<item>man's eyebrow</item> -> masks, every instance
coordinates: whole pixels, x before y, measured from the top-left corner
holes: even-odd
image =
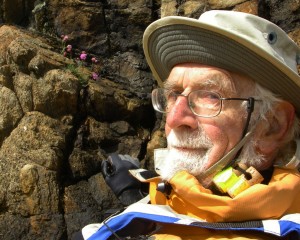
[[[223,82],[220,78],[216,78],[215,76],[212,77],[207,79],[203,82],[199,83],[199,86],[198,84],[196,85],[203,88],[208,87],[214,87],[219,86],[217,87],[222,88],[224,84],[224,80]]]
[[[164,83],[163,87],[166,89],[175,89],[179,87],[177,85],[176,82],[168,81],[168,78]]]
[[[204,81],[200,81],[197,83],[195,83],[195,87],[202,88],[215,87],[222,88],[224,84],[224,81],[218,77],[214,76],[208,78]],[[178,86],[176,82],[166,80],[163,87],[166,89],[178,89],[183,88],[182,86]]]

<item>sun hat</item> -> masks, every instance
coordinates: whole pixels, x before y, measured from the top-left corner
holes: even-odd
[[[161,87],[168,76],[171,70],[176,64],[189,62],[209,65],[244,74],[250,77],[269,90],[290,102],[294,105],[298,114],[300,114],[300,77],[297,70],[297,64],[300,64],[300,48],[288,36],[281,28],[269,21],[252,14],[223,10],[211,10],[202,14],[198,20],[185,17],[171,16],[162,18],[154,22],[148,26],[144,33],[143,40],[143,46],[146,59],[154,77]]]

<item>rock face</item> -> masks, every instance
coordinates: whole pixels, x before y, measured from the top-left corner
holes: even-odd
[[[158,18],[170,15],[182,15],[197,18],[203,12],[210,9],[228,9],[259,14],[281,26],[296,42],[300,42],[300,3],[291,0],[209,1],[193,0],[181,1],[173,0],[157,1],[141,0],[137,1],[55,0],[36,1],[4,0],[0,2],[0,19],[3,24],[0,28],[1,43],[0,50],[0,239],[71,239],[76,232],[89,223],[102,221],[109,210],[122,207],[120,203],[106,184],[101,174],[100,165],[109,153],[116,152],[133,156],[141,161],[142,167],[153,168],[152,154],[154,148],[166,146],[163,129],[164,121],[160,115],[155,114],[151,106],[150,93],[155,84],[143,56],[141,42],[143,32],[147,25]],[[87,52],[87,58],[83,60],[78,59],[82,51]],[[71,53],[65,51],[68,44],[73,46]],[[67,41],[62,41],[60,35],[68,35]],[[100,78],[92,78],[92,73],[96,71]],[[92,59],[97,58],[96,66]]]

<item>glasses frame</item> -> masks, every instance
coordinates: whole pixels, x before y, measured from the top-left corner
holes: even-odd
[[[248,106],[253,104],[249,102],[252,101],[262,101],[251,97],[247,98],[236,98],[238,97],[232,98],[226,98],[222,97],[219,93],[213,91],[203,90],[194,90],[196,91],[192,91],[187,94],[177,93],[173,91],[168,91],[171,93],[175,94],[176,98],[176,101],[179,96],[181,96],[187,98],[189,108],[193,114],[199,117],[206,118],[212,118],[218,116],[222,111],[223,105],[223,101],[229,100],[238,101],[247,101],[248,105]],[[197,114],[193,109],[190,102],[189,97],[191,93],[198,92],[198,91],[209,92],[210,92],[217,95],[219,97],[220,103],[220,108],[218,112],[216,112],[216,114],[210,116],[200,115],[202,114]],[[170,112],[168,111],[162,111],[158,106],[158,104],[156,100],[153,99],[157,99],[157,97],[153,95],[157,95],[159,90],[167,91],[166,89],[162,88],[157,88],[152,90],[152,95],[151,93],[152,99],[152,104],[154,109],[159,112],[164,114]]]

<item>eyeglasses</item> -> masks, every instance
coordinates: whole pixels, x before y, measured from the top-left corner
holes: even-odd
[[[259,101],[261,100],[256,100],[252,98],[224,98],[218,93],[210,91],[203,90],[199,90],[193,91],[186,95],[172,91],[161,88],[157,88],[152,91],[152,104],[155,110],[162,113],[166,113],[170,112],[179,96],[186,97],[188,101],[188,105],[192,112],[197,116],[205,118],[209,118],[214,117],[219,115],[222,109],[224,99],[225,100],[230,100],[247,101],[248,105],[254,106],[254,101]]]

